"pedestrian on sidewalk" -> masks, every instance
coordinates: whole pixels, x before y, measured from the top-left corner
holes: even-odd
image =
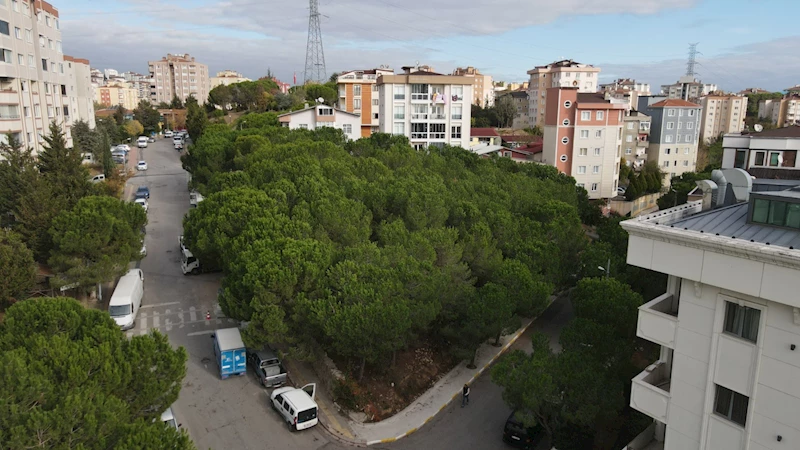
[[[463,386],[462,393],[462,403],[461,407],[463,408],[465,405],[469,405],[469,401],[470,389],[467,383]]]

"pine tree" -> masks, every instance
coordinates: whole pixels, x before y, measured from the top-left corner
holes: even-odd
[[[76,204],[79,199],[89,194],[91,188],[88,178],[88,170],[83,166],[80,151],[74,148],[67,148],[65,137],[59,126],[54,120],[49,126],[49,135],[44,138],[45,142],[44,149],[39,155],[39,170],[51,188],[57,200],[65,202],[64,207],[69,208]]]

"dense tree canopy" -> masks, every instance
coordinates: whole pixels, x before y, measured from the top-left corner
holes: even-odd
[[[25,298],[26,292],[35,284],[36,268],[32,252],[26,246],[19,235],[9,230],[0,229],[0,308]]]
[[[337,129],[295,130],[277,126],[274,115],[249,114],[238,126],[209,125],[183,160],[194,184],[207,198],[184,219],[185,242],[201,262],[218,263],[226,273],[219,302],[228,316],[251,322],[244,336],[251,346],[278,339],[300,348],[313,340],[339,355],[370,364],[384,363],[423,334],[449,343],[454,353],[469,360],[480,343],[497,337],[519,323],[517,316],[540,313],[554,288],[571,283],[579,265],[578,254],[587,241],[577,212],[578,200],[573,180],[551,167],[483,159],[459,148],[432,149],[417,153],[404,137],[379,134],[349,143]]]
[[[39,298],[20,302],[9,308],[0,327],[0,446],[7,449],[55,448],[110,449],[194,449],[187,434],[170,428],[159,422],[160,414],[177,399],[185,372],[187,354],[183,348],[173,349],[165,336],[154,330],[151,334],[127,339],[105,312],[85,308],[76,301],[68,298]]]

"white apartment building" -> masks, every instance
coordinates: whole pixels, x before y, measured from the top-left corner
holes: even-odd
[[[600,69],[590,65],[578,63],[572,60],[562,60],[543,66],[538,66],[526,72],[530,75],[528,90],[529,96],[529,121],[531,126],[537,125],[543,126],[545,119],[547,89],[554,87],[564,87],[577,88],[579,93],[596,93],[598,86],[598,80]]]
[[[474,81],[473,86],[473,91],[472,104],[484,107],[490,107],[494,105],[495,99],[495,91],[492,76],[481,74],[479,70],[474,67],[470,66],[466,68],[456,68],[453,72],[453,76],[464,76],[473,77]]]
[[[223,85],[227,86],[233,84],[252,80],[243,76],[242,74],[232,70],[223,70],[225,71],[218,72],[215,77],[210,78],[210,88],[212,89],[218,86]]]
[[[640,306],[636,335],[660,346],[660,357],[633,379],[630,406],[654,419],[654,424],[625,448],[640,450],[771,450],[800,448],[800,347],[800,225],[800,191],[796,181],[754,180],[740,168],[713,172],[711,180],[699,182],[697,201],[622,222],[622,226],[629,234],[628,264],[669,275],[663,294]]]
[[[407,136],[415,149],[422,149],[431,146],[442,146],[446,144],[469,149],[471,120],[471,105],[473,81],[472,77],[447,75],[406,67],[405,73],[396,75],[383,75],[378,78],[377,83],[379,94],[378,111],[380,132]]]
[[[742,96],[719,93],[715,93],[699,99],[702,107],[700,137],[704,142],[708,142],[724,134],[731,133],[740,133],[744,128],[744,121],[746,113],[748,100],[747,96]]]
[[[361,119],[359,115],[351,113],[322,104],[311,106],[307,106],[303,109],[283,114],[278,117],[281,126],[287,127],[291,129],[304,129],[315,130],[322,127],[330,127],[341,129],[348,139],[355,140],[360,138],[360,125]]]
[[[198,62],[188,54],[181,54],[175,55],[169,54],[160,61],[149,61],[149,76],[153,81],[150,87],[151,103],[158,104],[162,102],[169,104],[176,95],[183,103],[191,95],[202,105],[207,101],[210,84],[207,65]]]
[[[5,134],[13,134],[23,145],[31,147],[37,154],[41,150],[50,122],[55,121],[63,128],[68,147],[72,145],[70,127],[75,121],[84,120],[94,126],[93,94],[91,87],[88,61],[63,55],[58,9],[43,1],[30,2],[21,0],[0,1],[0,140],[6,140]]]
[[[761,100],[759,103],[759,108],[758,115],[759,119],[766,119],[770,120],[772,124],[778,127],[785,127],[800,124],[800,95],[796,94],[789,94],[782,98]]]
[[[379,132],[379,100],[377,80],[381,75],[394,75],[393,71],[385,66],[379,68],[345,71],[340,73],[337,79],[338,96],[337,107],[349,112],[360,115],[362,119],[360,130],[360,137],[368,137],[374,132]]]

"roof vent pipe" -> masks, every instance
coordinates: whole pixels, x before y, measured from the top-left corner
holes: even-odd
[[[716,198],[714,199],[712,207],[717,208],[723,206],[724,204],[728,187],[728,182],[721,170],[712,170],[712,179],[718,186]]]

